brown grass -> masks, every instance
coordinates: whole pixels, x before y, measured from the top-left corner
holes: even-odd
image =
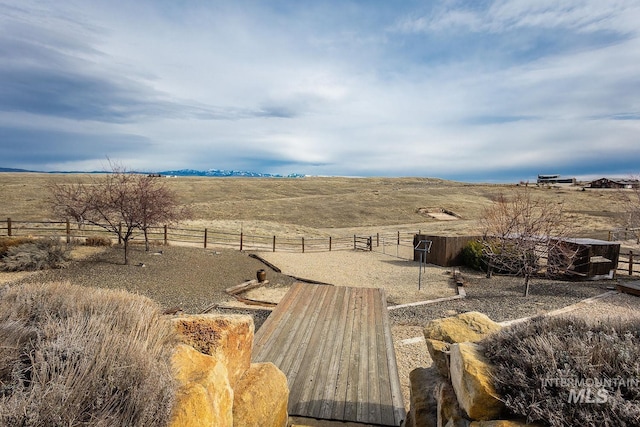
[[[189,206],[194,218],[189,224],[229,232],[238,233],[242,228],[245,233],[268,234],[322,235],[343,233],[348,234],[364,229],[385,230],[428,230],[435,233],[466,234],[478,230],[477,221],[484,207],[513,185],[470,184],[426,178],[319,178],[284,179],[182,177],[166,178],[170,188],[178,192],[182,204]],[[617,219],[624,208],[617,190],[597,190],[577,191],[581,187],[547,188],[530,186],[535,197],[539,197],[549,203],[564,201],[566,209],[582,235],[605,238],[609,230],[617,225]],[[62,182],[87,179],[86,175],[9,173],[0,173],[0,218],[11,217],[15,220],[42,220],[49,216],[46,205],[46,184],[51,181]],[[424,209],[445,209],[461,217],[458,221],[440,221],[426,215]]]
[[[640,357],[640,316],[626,318],[614,317],[597,322],[590,322],[584,318],[572,317],[544,317],[510,327],[484,340],[485,354],[495,367],[494,372],[497,389],[508,407],[514,414],[527,418],[529,422],[542,422],[546,425],[557,426],[610,426],[637,425],[640,418],[640,368],[638,364]],[[582,391],[584,401],[576,401],[575,396]]]
[[[159,314],[159,308],[151,300],[124,292],[86,288],[63,283],[22,285],[6,289],[0,293],[0,415],[0,425],[85,426],[166,426],[173,401],[173,378],[170,366],[170,358],[174,343],[173,329]]]

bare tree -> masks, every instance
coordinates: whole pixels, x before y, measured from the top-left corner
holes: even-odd
[[[563,241],[569,234],[570,224],[565,218],[562,204],[539,200],[533,197],[530,189],[526,188],[515,191],[508,197],[502,193],[483,213],[482,220],[484,230],[483,243],[483,255],[487,261],[489,277],[494,271],[524,277],[524,295],[528,297],[530,280],[536,274],[556,275],[563,269],[568,270],[575,255]]]
[[[179,219],[182,212],[178,207],[177,198],[167,187],[145,175],[130,173],[123,169],[112,165],[112,172],[104,176],[93,177],[87,182],[78,181],[68,184],[50,183],[50,204],[54,213],[64,218],[73,218],[79,225],[90,224],[100,227],[117,236],[123,244],[125,265],[129,263],[129,243],[136,229],[143,230],[148,249],[148,228],[162,221],[172,222]]]
[[[185,206],[179,206],[176,193],[167,186],[165,181],[150,175],[140,175],[136,177],[135,187],[136,197],[139,203],[140,221],[137,227],[143,232],[145,243],[145,250],[149,252],[149,229],[158,225],[172,223],[179,219],[187,218],[189,214]]]
[[[630,189],[620,189],[619,193],[624,207],[624,211],[622,220],[622,224],[625,229],[625,236],[630,232],[636,239],[637,243],[640,243],[640,182],[638,182],[637,178],[633,178],[628,181],[634,186]]]

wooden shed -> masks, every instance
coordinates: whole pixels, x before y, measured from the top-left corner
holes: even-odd
[[[567,274],[591,279],[608,278],[613,278],[618,265],[620,249],[620,244],[613,242],[595,239],[583,238],[564,238],[553,241],[561,243],[554,246],[549,255],[551,259],[559,260],[563,258],[559,251],[568,251],[575,254],[573,261],[567,270]],[[555,265],[561,269],[567,266]]]
[[[430,251],[427,255],[426,261],[427,263],[446,267],[463,265],[462,255],[461,257],[462,250],[470,241],[482,239],[480,236],[438,236],[432,235],[416,234],[413,239],[414,253],[414,261],[420,261],[421,254],[425,253],[419,248],[415,249],[421,241],[431,241],[432,245]]]

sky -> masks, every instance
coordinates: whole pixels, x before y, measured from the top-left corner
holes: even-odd
[[[419,0],[257,0],[253,1],[179,0],[0,0],[0,166],[36,170],[105,170],[111,160],[130,170],[221,169],[280,174],[435,177],[473,182],[535,180],[537,174],[556,174],[583,179],[640,174],[640,2],[636,0]]]

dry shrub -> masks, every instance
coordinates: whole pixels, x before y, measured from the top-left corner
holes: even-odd
[[[122,291],[86,288],[63,283],[19,285],[0,292],[0,415],[0,426],[162,426],[168,424],[175,388],[170,362],[175,336],[169,322],[161,317],[159,307],[149,299]]]
[[[596,323],[590,323],[579,317],[543,317],[510,327],[484,340],[485,355],[495,367],[494,377],[498,393],[504,398],[507,408],[515,414],[525,417],[531,422],[535,421],[554,426],[625,426],[640,425],[640,318],[612,319]]]
[[[59,239],[55,238],[43,238],[41,239],[32,239],[26,242],[8,247],[7,251],[0,259],[0,271],[33,271],[51,268],[65,268],[70,259],[69,248],[61,243]]]
[[[87,246],[91,246],[100,247],[104,246],[108,247],[112,245],[112,242],[110,238],[102,236],[88,236],[85,241],[85,245]]]
[[[31,243],[35,240],[30,237],[0,237],[0,257],[4,256],[8,252],[9,248],[27,243]]]

